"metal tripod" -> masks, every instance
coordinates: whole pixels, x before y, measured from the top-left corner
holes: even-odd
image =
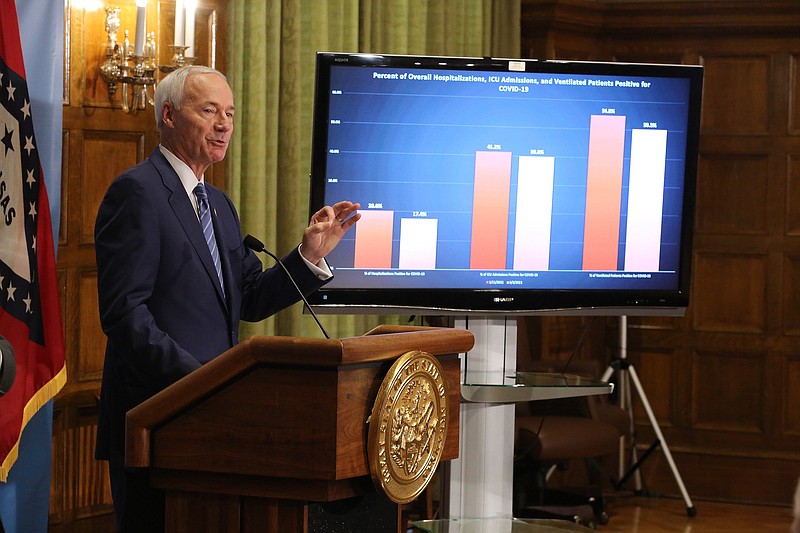
[[[660,445],[662,449],[686,504],[687,515],[692,518],[697,512],[690,498],[647,398],[633,364],[627,360],[627,317],[621,315],[619,329],[620,350],[618,358],[613,360],[602,376],[602,381],[608,382],[615,370],[620,371],[619,386],[619,398],[620,406],[628,411],[631,422],[631,431],[633,427],[632,395],[630,389],[631,380],[645,410],[652,428],[657,438],[644,453],[641,458],[637,458],[635,442],[632,444],[631,457],[633,464],[617,483],[617,488],[621,488],[632,475],[636,474],[636,491],[641,490],[641,479],[639,468],[655,449]],[[624,466],[624,458],[621,450],[620,455],[620,475]]]

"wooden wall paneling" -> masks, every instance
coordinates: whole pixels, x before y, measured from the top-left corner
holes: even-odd
[[[796,351],[792,353],[783,355],[782,367],[783,371],[782,374],[783,378],[781,382],[782,389],[780,410],[781,414],[781,431],[784,435],[800,437],[800,411],[797,407],[800,403],[800,351]]]
[[[769,159],[767,154],[752,153],[748,154],[712,153],[702,152],[698,164],[698,174],[695,230],[698,234],[739,235],[765,235],[768,230],[768,171]]]
[[[765,134],[769,131],[771,72],[770,56],[766,55],[756,56],[705,56],[701,59],[705,69],[702,129],[703,133],[744,134]]]
[[[786,226],[785,231],[787,236],[794,237],[800,237],[800,151],[787,154],[786,158],[787,162],[787,174],[785,192]]]
[[[65,269],[61,268],[57,265],[56,268],[56,272],[58,283],[62,322],[62,329],[64,336],[65,342],[66,343],[68,327],[64,318],[66,315],[67,305],[66,301],[67,279],[67,273]],[[66,364],[68,372],[67,379],[69,383],[69,363],[67,360]],[[68,348],[65,343],[65,349],[68,352]]]
[[[643,49],[638,48],[634,45],[626,49],[615,49],[612,60],[620,62],[641,63],[672,64],[698,64],[698,62],[687,60],[687,57],[680,53],[676,52],[665,52],[661,47],[653,46]]]
[[[102,378],[102,373],[106,340],[101,327],[98,309],[97,286],[97,272],[93,270],[80,273],[78,303],[78,316],[80,317],[78,339],[77,363],[76,373],[72,379],[82,382],[94,381],[95,383]]]
[[[789,93],[788,134],[795,136],[800,135],[800,53],[794,53],[790,55],[790,67],[788,75],[788,83]]]
[[[68,509],[66,489],[67,463],[67,448],[65,440],[66,428],[65,413],[63,409],[54,405],[53,413],[52,440],[53,457],[51,467],[50,500],[48,524],[61,524]]]
[[[792,127],[791,106],[791,85],[792,55],[786,51],[774,50],[770,52],[772,59],[770,97],[770,109],[771,137],[778,139],[787,139]],[[785,148],[785,145],[781,144],[775,148]]]
[[[788,506],[797,481],[796,461],[772,458],[756,459],[752,454],[744,453],[734,454],[718,453],[712,450],[700,451],[674,445],[675,441],[670,439],[670,447],[687,490],[694,501],[701,517],[703,512],[703,500],[716,501],[759,503]],[[644,485],[651,488],[658,487],[659,494],[679,494],[673,475],[663,455],[654,453],[647,461],[643,470]],[[688,531],[698,531],[690,519],[685,524]],[[731,524],[731,530],[735,532],[736,526]],[[787,525],[790,516],[787,508]],[[679,509],[676,502],[676,518]]]
[[[711,253],[699,252],[695,254],[693,275],[694,295],[693,313],[695,330],[735,333],[765,333],[766,329],[767,302],[765,297],[767,288],[767,254],[723,253]]]
[[[799,401],[797,337],[800,332],[800,170],[800,90],[797,73],[800,59],[800,4],[789,0],[718,2],[663,2],[555,0],[522,0],[522,50],[568,51],[574,57],[612,58],[620,61],[702,64],[705,69],[691,304],[684,318],[628,317],[628,352],[639,373],[651,404],[657,405],[664,432],[692,497],[789,504],[800,467],[797,405]],[[657,452],[642,466],[647,487],[670,495],[679,493],[662,453]],[[561,349],[558,338],[543,325],[541,353]],[[646,441],[653,434],[636,406],[637,429]],[[610,326],[606,334],[607,356],[613,356],[617,345]]]
[[[765,382],[767,357],[764,352],[744,352],[718,351],[710,352],[699,350],[694,353],[692,361],[693,384],[692,427],[697,429],[718,430],[729,432],[764,433],[764,396],[762,386]]]
[[[80,314],[75,312],[79,289],[76,283],[76,279],[73,269],[60,269],[59,279],[61,292],[62,320],[64,326],[65,360],[67,371],[67,382],[59,396],[68,397],[70,392],[77,388],[78,382],[75,378],[79,374],[77,370],[79,358],[75,355],[79,353],[78,343],[79,339],[78,334],[80,330]]]
[[[67,240],[69,204],[68,199],[64,193],[66,189],[63,186],[60,191],[60,196],[58,199],[60,207],[59,232],[57,236],[54,236],[54,240],[56,240],[58,249],[65,245]],[[61,172],[62,180],[69,175],[69,155],[70,151],[69,148],[71,138],[69,130],[65,129],[62,132],[62,153]],[[50,200],[51,204],[55,202],[55,198]]]
[[[603,11],[603,29],[609,41],[630,40],[655,40],[666,37],[670,42],[669,48],[679,48],[689,42],[704,48],[709,48],[724,41],[733,39],[732,47],[742,48],[738,44],[749,37],[782,39],[796,37],[797,24],[800,6],[792,0],[758,0],[736,1],[694,0],[688,4],[683,1],[666,0],[653,2],[629,1],[608,2]]]
[[[83,130],[83,144],[81,148],[82,168],[80,179],[81,217],[79,223],[80,232],[79,236],[79,244],[94,244],[94,226],[97,212],[108,185],[121,172],[143,160],[145,156],[145,134],[140,131]]]
[[[96,422],[97,414],[96,396],[92,394],[82,394],[76,401],[76,415],[73,446],[75,451],[74,486],[76,491],[73,504],[75,512],[75,518],[79,520],[89,518],[110,512],[112,502],[107,463],[95,460],[94,453],[97,430]]]
[[[605,338],[599,333],[607,327],[606,318],[596,316],[589,325],[589,318],[583,317],[549,316],[545,315],[535,318],[520,318],[518,322],[517,351],[517,371],[540,370],[542,362],[549,363],[559,370],[566,368],[566,372],[575,367],[571,362],[585,360],[599,362],[598,370],[601,374],[607,361],[604,342],[598,341],[598,338]],[[588,323],[590,329],[578,347],[578,341]]]
[[[599,42],[602,26],[602,9],[594,2],[583,0],[568,1],[550,0],[540,0],[535,2],[523,2],[521,15],[523,31],[521,37],[521,57],[545,59],[578,59],[582,60],[599,59],[598,53],[601,49]]]
[[[559,361],[565,364],[569,361],[571,357],[575,359],[598,360],[605,363],[604,344],[597,339],[604,329],[605,318],[599,317],[580,317],[554,316],[545,318],[543,323],[546,331],[547,344],[539,347],[542,360],[555,362]],[[589,328],[587,333],[585,328]]]
[[[784,258],[783,276],[782,299],[783,334],[786,335],[796,337],[800,334],[800,254],[794,253],[788,253]]]
[[[664,429],[675,425],[673,413],[675,382],[675,358],[672,350],[654,350],[628,352],[629,361],[634,365],[641,382],[643,391],[646,396],[660,427]],[[633,408],[634,419],[640,424],[649,426],[649,421],[641,400],[638,396],[638,392],[633,390]]]
[[[529,369],[528,362],[542,359],[540,348],[542,344],[542,322],[539,320],[528,320],[526,316],[517,319],[517,371],[524,371]]]

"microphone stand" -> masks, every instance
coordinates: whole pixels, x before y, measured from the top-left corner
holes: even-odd
[[[266,254],[270,257],[281,267],[301,298],[304,304],[316,322],[326,339],[330,339],[330,336],[320,321],[304,295],[288,270],[280,259],[266,248],[264,244],[256,238],[248,234],[244,239],[244,244],[250,249],[256,252],[262,252]]]

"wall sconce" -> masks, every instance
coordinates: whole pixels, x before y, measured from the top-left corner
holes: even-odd
[[[167,73],[185,65],[194,63],[193,51],[194,43],[194,14],[197,0],[176,0],[175,44],[169,47],[175,51],[170,65],[157,66],[155,32],[146,33],[146,8],[147,0],[136,0],[137,10],[136,32],[133,44],[130,43],[128,30],[124,30],[124,39],[121,44],[116,40],[120,28],[119,7],[106,6],[106,19],[105,30],[108,36],[106,47],[106,60],[100,67],[101,76],[108,85],[108,99],[113,99],[117,91],[117,85],[121,83],[122,87],[121,97],[123,110],[127,113],[145,109],[147,103],[154,104],[153,95],[156,83],[155,70]],[[183,6],[186,1],[185,25]],[[184,28],[187,37],[184,44]]]

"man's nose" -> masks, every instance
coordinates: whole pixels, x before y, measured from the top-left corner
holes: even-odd
[[[226,116],[222,115],[215,122],[215,128],[223,131],[229,129],[232,125],[232,121]]]

